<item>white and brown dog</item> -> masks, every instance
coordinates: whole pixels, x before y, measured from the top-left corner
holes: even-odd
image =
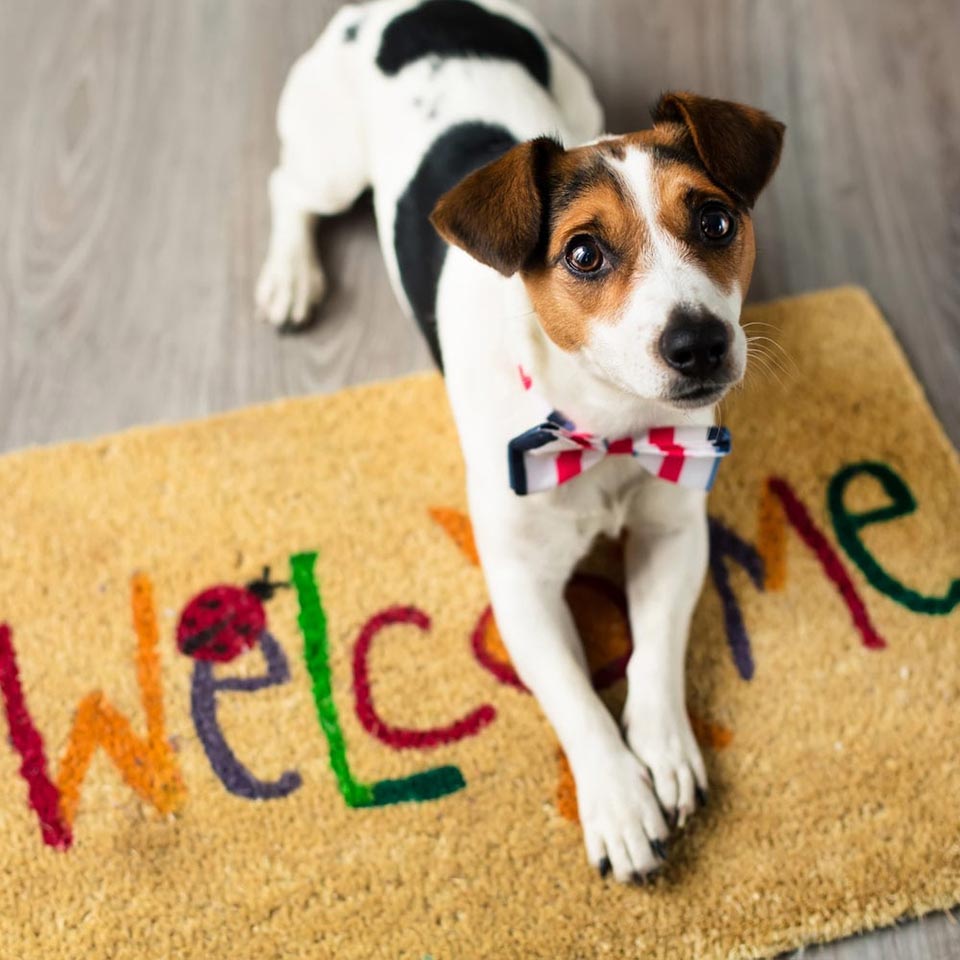
[[[714,405],[746,372],[746,341],[738,319],[756,255],[750,209],[778,163],[784,127],[759,110],[685,93],[666,94],[655,108],[653,128],[619,137],[601,136],[603,117],[588,79],[570,56],[524,10],[502,0],[378,0],[342,9],[291,72],[278,108],[282,159],[270,179],[272,234],[257,293],[260,310],[275,325],[300,324],[323,295],[324,280],[311,237],[315,217],[341,213],[372,186],[380,241],[395,293],[422,327],[444,374],[466,462],[470,511],[497,622],[517,671],[553,724],[572,767],[589,861],[622,881],[642,879],[661,866],[671,822],[682,825],[705,794],[708,779],[685,709],[684,660],[691,615],[705,575],[708,547],[704,492],[652,478],[632,457],[608,457],[572,483],[519,497],[508,482],[507,443],[543,419],[544,406],[561,412],[581,430],[608,437],[642,434],[647,428],[713,424]],[[621,727],[591,687],[581,643],[563,593],[573,568],[597,535],[624,533],[627,594],[634,644]]]

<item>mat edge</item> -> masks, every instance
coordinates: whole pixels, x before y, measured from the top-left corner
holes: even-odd
[[[879,910],[866,924],[857,923],[856,918],[843,914],[839,917],[836,928],[825,934],[821,930],[819,936],[812,928],[809,932],[804,930],[805,923],[800,924],[799,936],[792,939],[784,937],[771,941],[756,951],[736,952],[727,955],[723,960],[774,960],[794,951],[802,951],[808,947],[835,944],[866,935],[899,928],[904,923],[915,922],[936,914],[948,914],[960,905],[960,887],[956,892],[910,905],[899,911],[895,908]],[[899,903],[908,898],[898,897]]]
[[[338,387],[326,392],[291,395],[180,420],[160,420],[132,425],[111,432],[73,439],[34,443],[0,453],[0,462],[15,460],[19,458],[57,454],[65,452],[96,449],[107,443],[119,440],[133,440],[145,437],[160,436],[176,431],[229,423],[251,413],[279,410],[289,405],[322,400],[345,394],[357,395],[379,388],[406,383],[442,379],[438,371],[426,370],[395,377]]]

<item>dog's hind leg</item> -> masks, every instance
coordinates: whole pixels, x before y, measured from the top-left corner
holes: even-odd
[[[370,184],[355,71],[360,67],[356,47],[363,11],[355,6],[345,6],[334,17],[313,47],[292,66],[278,105],[278,130],[281,142],[280,162],[269,178],[269,194],[272,224],[267,256],[257,284],[256,297],[259,312],[267,321],[278,326],[303,324],[324,295],[325,280],[313,240],[313,226],[317,216],[331,216],[346,211]]]

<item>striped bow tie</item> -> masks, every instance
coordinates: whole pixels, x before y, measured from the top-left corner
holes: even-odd
[[[518,496],[539,492],[564,484],[610,455],[631,455],[655,477],[688,487],[709,491],[713,484],[720,460],[731,451],[731,435],[725,427],[655,427],[641,434],[612,440],[576,430],[575,426],[553,411],[544,422],[509,441],[508,450],[510,486]]]

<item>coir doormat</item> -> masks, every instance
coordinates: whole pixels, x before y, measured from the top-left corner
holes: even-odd
[[[689,662],[689,706],[711,775],[711,802],[675,843],[664,876],[646,889],[605,883],[585,864],[572,785],[550,730],[509,666],[490,613],[465,511],[460,454],[439,376],[428,375],[325,397],[278,403],[204,421],[0,458],[0,680],[9,738],[0,745],[0,944],[10,958],[364,958],[752,958],[873,927],[960,901],[960,476],[957,460],[873,304],[858,290],[844,289],[751,309],[749,331],[780,341],[797,368],[780,382],[757,375],[725,408],[736,446],[711,497],[712,570],[695,619]],[[596,684],[617,699],[629,642],[616,576],[599,565],[575,578],[568,595],[588,644]]]

